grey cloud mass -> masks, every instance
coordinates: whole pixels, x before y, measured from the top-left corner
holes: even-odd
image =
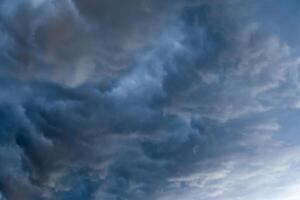
[[[299,171],[300,161],[297,157],[299,153],[298,119],[300,115],[299,58],[294,38],[290,38],[270,27],[281,27],[287,30],[293,30],[296,18],[289,17],[286,24],[279,24],[275,21],[262,19],[269,4],[278,9],[282,3],[278,1],[200,0],[167,1],[151,0],[130,0],[126,1],[108,0],[0,0],[0,200],[70,200],[228,200],[297,200],[300,183]],[[286,0],[286,6],[300,8],[298,3],[292,0]],[[280,10],[267,17],[283,13],[287,10]],[[291,11],[290,16],[298,14]]]

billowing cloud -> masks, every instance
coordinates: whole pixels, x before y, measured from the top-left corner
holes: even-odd
[[[164,1],[131,0],[125,3],[120,1],[97,0],[45,0],[41,1],[3,0],[0,4],[0,92],[0,200],[54,199],[129,200],[210,199],[214,200],[235,199],[278,199],[277,195],[295,195],[281,197],[290,200],[294,200],[299,181],[299,176],[291,177],[289,173],[296,174],[299,167],[299,160],[295,158],[299,150],[296,146],[298,141],[288,119],[299,115],[299,59],[293,51],[292,46],[279,35],[265,29],[262,22],[252,13],[253,1],[182,1],[178,2]]]

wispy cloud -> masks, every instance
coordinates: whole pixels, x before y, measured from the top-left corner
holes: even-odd
[[[297,127],[291,119],[299,116],[299,57],[293,44],[282,35],[268,27],[265,23],[277,23],[259,19],[257,7],[263,8],[264,4],[257,1],[220,1],[216,0],[184,1],[146,1],[131,0],[125,3],[117,0],[29,0],[2,0],[0,6],[0,130],[0,200],[55,199],[92,199],[110,200],[123,199],[192,200],[197,199],[218,200],[279,199],[296,200],[300,181],[297,175],[299,168],[299,140],[291,127]]]

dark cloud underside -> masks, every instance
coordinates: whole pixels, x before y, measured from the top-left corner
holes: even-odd
[[[292,51],[288,40],[263,25],[270,22],[258,19],[259,8],[264,8],[265,4],[252,4],[259,1],[217,0],[180,1],[138,0],[121,1],[108,0],[1,0],[0,6],[0,200],[79,199],[104,200],[166,200],[173,199],[242,200],[267,198],[275,200],[267,187],[262,192],[261,185],[270,185],[289,180],[282,178],[288,169],[297,170],[299,160],[292,160],[299,150],[286,142],[287,136],[278,133],[288,125],[287,119],[280,114],[298,116],[299,103],[298,68],[299,60]],[[297,187],[289,182],[287,192]],[[276,187],[277,193],[283,193],[282,187]],[[242,189],[237,189],[240,184],[246,184]],[[268,165],[278,165],[269,170]],[[276,152],[278,160],[274,156],[271,152]],[[288,200],[296,200],[289,196]]]

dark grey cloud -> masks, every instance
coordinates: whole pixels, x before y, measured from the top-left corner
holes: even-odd
[[[1,8],[2,27],[3,33],[9,36],[6,40],[12,41],[10,46],[14,45],[11,50],[6,53],[11,57],[11,60],[6,59],[14,75],[18,75],[22,77],[49,79],[71,85],[77,85],[89,79],[89,81],[93,80],[100,81],[113,78],[119,73],[125,70],[134,57],[134,53],[150,45],[154,39],[160,34],[162,26],[172,19],[176,7],[166,3],[143,1],[130,1],[123,5],[116,1],[16,1],[3,1]]]
[[[156,199],[161,200],[175,198],[195,199],[194,188],[202,199],[229,199],[233,188],[237,186],[240,180],[237,176],[246,177],[249,171],[254,170],[255,175],[260,176],[269,169],[257,167],[257,161],[268,160],[268,164],[289,164],[290,160],[283,162],[264,158],[265,152],[276,149],[284,160],[289,154],[289,147],[283,152],[277,147],[283,145],[273,137],[281,127],[271,114],[285,108],[293,109],[299,107],[297,59],[292,58],[289,47],[280,38],[261,29],[259,23],[251,21],[247,16],[247,3],[239,1],[145,1],[130,0],[125,3],[113,0],[80,0],[50,1],[46,0],[14,1],[2,0],[0,4],[0,46],[3,50],[0,55],[0,199],[94,199],[115,200]],[[257,186],[254,182],[243,191],[248,192]],[[246,164],[248,157],[254,164],[242,170]],[[276,175],[281,170],[276,168],[271,173]],[[267,179],[258,179],[268,183]]]

